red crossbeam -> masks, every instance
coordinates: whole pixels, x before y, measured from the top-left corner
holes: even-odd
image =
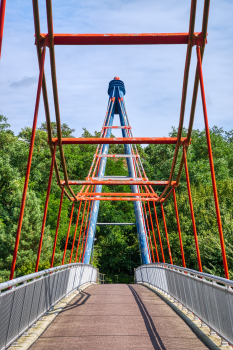
[[[189,33],[129,33],[123,34],[54,34],[54,45],[145,45],[178,44],[188,44]],[[48,34],[40,34],[40,44],[42,47],[45,39],[46,41],[46,46],[50,47],[50,42]],[[196,38],[201,37],[201,33],[194,33],[194,38],[193,43],[196,44]]]
[[[100,192],[96,192],[94,193],[82,193],[77,195],[77,198],[80,197],[82,198],[82,196],[92,196],[96,197],[101,196],[111,196],[115,197],[120,196],[126,197],[124,196],[139,197],[156,197],[157,199],[158,195],[154,193],[120,193],[111,193],[113,192],[107,193]]]
[[[68,184],[71,185],[160,185],[167,185],[168,183],[168,181],[154,181],[142,180],[144,181],[138,180],[79,180],[75,181],[68,181]],[[61,182],[61,185],[66,185],[66,183],[63,179]],[[171,184],[171,186],[176,185],[176,181],[172,181]]]
[[[143,197],[139,198],[131,197],[104,197],[106,196],[100,197],[91,197],[85,196],[87,197],[81,197],[79,198],[83,201],[94,201],[98,200],[105,201],[153,201],[151,202],[155,201],[156,202],[158,197],[154,198],[156,197],[150,198],[152,197]],[[75,201],[75,198],[71,197],[71,201]],[[100,192],[99,195],[101,195]],[[138,194],[133,194],[136,195]]]
[[[123,137],[119,138],[62,138],[62,144],[176,144],[177,142],[177,138],[167,137],[162,138],[156,137],[148,137],[150,138],[144,137]],[[53,138],[52,141],[55,145],[58,145],[58,138]],[[183,144],[186,140],[186,138],[181,138],[181,144]]]

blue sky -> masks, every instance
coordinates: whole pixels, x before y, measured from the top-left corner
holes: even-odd
[[[186,48],[186,45],[158,46],[96,46],[84,47],[64,46],[55,48],[59,99],[60,103],[61,120],[76,130],[74,135],[81,136],[83,126],[91,132],[101,129],[108,100],[107,90],[109,81],[115,76],[119,76],[124,82],[126,87],[126,105],[134,136],[167,136],[172,126],[178,126]],[[188,32],[190,7],[191,1],[183,0],[172,1],[148,0],[124,0],[117,1],[103,0],[99,2],[91,0],[55,0],[53,4],[54,33],[105,33]],[[38,77],[38,66],[34,36],[33,14],[31,1],[25,0],[7,0],[2,56],[0,63],[0,114],[7,116],[14,132],[18,133],[22,127],[32,125]],[[233,2],[225,0],[211,0],[208,30],[208,42],[204,56],[203,67],[209,122],[210,126],[216,125],[227,130],[233,129]],[[185,117],[185,126],[188,126],[196,61],[196,52],[194,48],[192,58]],[[55,121],[49,61],[49,53],[47,49],[45,69],[47,81],[51,115],[51,120]],[[199,93],[198,98],[194,128],[204,129],[201,100]],[[45,2],[40,0],[41,32],[47,32]],[[198,1],[195,31],[201,31],[203,1]],[[38,125],[45,120],[43,100],[40,101]],[[116,117],[115,125],[119,125]]]

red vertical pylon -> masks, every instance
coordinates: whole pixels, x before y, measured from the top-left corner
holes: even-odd
[[[1,0],[0,9],[0,59],[1,57],[1,52],[3,36],[4,24],[5,12],[6,4],[6,0]]]
[[[62,262],[62,266],[64,264],[66,252],[68,243],[69,235],[72,222],[74,208],[75,202],[73,202],[71,212],[69,223],[67,234],[65,245],[63,256]]]
[[[55,253],[57,240],[59,226],[61,213],[63,198],[64,191],[64,187],[62,187],[60,202],[58,215],[56,228],[54,242],[52,257],[51,262],[51,267],[50,265],[51,269],[53,266]]]
[[[193,228],[195,242],[197,257],[199,269],[200,272],[202,272],[202,265],[201,260],[199,247],[197,233],[195,221],[194,211],[193,206],[192,200],[190,183],[189,178],[188,167],[186,153],[186,149],[184,145],[183,147],[183,154],[185,169],[187,186],[189,199],[191,215]]]
[[[228,266],[225,248],[224,238],[223,233],[220,213],[218,196],[216,182],[214,166],[213,159],[211,143],[207,112],[206,101],[205,97],[204,84],[201,59],[200,51],[200,47],[198,45],[196,46],[197,54],[198,67],[200,83],[202,100],[203,110],[205,125],[206,134],[209,158],[213,189],[215,204],[217,220],[219,232],[221,246],[223,262],[225,274],[225,278],[229,279],[229,275]]]
[[[171,264],[173,264],[172,256],[170,246],[169,238],[167,229],[165,217],[164,210],[162,202],[161,203],[161,208],[162,214],[164,225],[165,233],[167,242],[168,250],[170,261]]]
[[[181,233],[179,218],[177,203],[176,198],[175,192],[175,188],[173,186],[173,195],[175,208],[177,224],[178,231],[179,237],[180,245],[182,260],[183,267],[186,267],[184,254],[182,238]]]
[[[15,246],[13,256],[10,276],[10,280],[13,279],[14,275],[15,268],[20,237],[22,225],[25,206],[28,186],[29,178],[31,167],[32,158],[34,145],[36,130],[37,121],[39,106],[41,92],[42,82],[44,71],[44,65],[46,48],[44,46],[42,53],[40,67],[40,71],[38,84],[36,102],[35,107],[33,124],[32,128],[32,132],[29,151],[27,167],[26,173],[23,193],[20,212],[17,231],[16,236]]]
[[[40,257],[42,247],[44,231],[45,227],[48,206],[49,200],[50,191],[51,187],[52,179],[54,165],[56,150],[56,146],[54,145],[50,170],[49,179],[48,183],[46,199],[45,204],[43,220],[42,225],[40,240],[39,245],[36,264],[35,271],[36,272],[38,272]]]

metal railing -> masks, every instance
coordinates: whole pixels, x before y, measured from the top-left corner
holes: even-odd
[[[137,283],[144,282],[166,293],[180,303],[207,325],[222,338],[223,338],[233,346],[233,281],[223,278],[205,273],[200,273],[194,270],[188,269],[173,265],[160,263],[154,263],[156,264],[143,265],[135,270],[135,282]]]
[[[37,321],[40,317],[60,300],[70,292],[84,284],[97,281],[97,269],[90,265],[82,264],[69,264],[52,268],[14,279],[0,284],[0,350],[5,349],[7,347]]]
[[[106,282],[105,276],[107,275],[100,273],[98,275],[98,283],[101,284],[105,284]]]

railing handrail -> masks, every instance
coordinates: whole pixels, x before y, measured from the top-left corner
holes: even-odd
[[[0,283],[0,294],[2,289],[3,290],[4,290],[27,281],[35,279],[44,275],[46,275],[56,271],[66,269],[66,268],[80,265],[83,266],[91,266],[96,269],[96,268],[89,264],[79,263],[69,263],[71,264],[62,265],[51,268],[34,273],[19,277],[2,283]]]
[[[172,270],[184,272],[187,272],[187,274],[192,274],[201,278],[204,278],[209,279],[216,282],[229,286],[233,288],[233,281],[225,278],[213,275],[206,273],[201,272],[187,268],[186,268],[179,266],[166,263],[150,263],[152,264],[147,264],[139,266],[135,271],[143,267],[151,268],[154,267],[159,267],[168,268]]]

